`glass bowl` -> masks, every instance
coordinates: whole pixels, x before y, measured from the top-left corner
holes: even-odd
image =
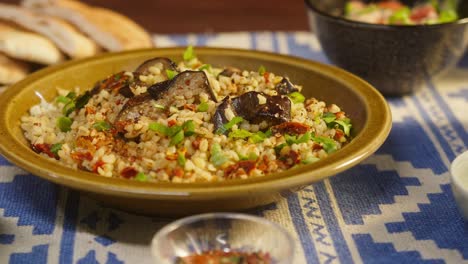
[[[452,162],[450,170],[451,174],[451,184],[455,200],[456,200],[459,209],[467,222],[468,220],[468,151],[466,151],[461,154]]]
[[[187,217],[171,223],[164,227],[154,236],[151,247],[152,253],[156,264],[175,264],[178,259],[213,250],[225,252],[247,252],[251,253],[256,252],[268,253],[274,264],[291,264],[294,253],[294,241],[288,232],[278,225],[263,218],[244,214],[234,213],[211,213]]]

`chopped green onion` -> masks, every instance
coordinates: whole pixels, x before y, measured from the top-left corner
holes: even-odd
[[[52,144],[50,148],[50,151],[57,156],[58,155],[58,151],[61,150],[63,143],[55,143],[57,144]]]
[[[185,124],[182,125],[184,132],[185,136],[190,136],[194,134],[195,134],[195,124],[193,120],[189,120],[183,123]]]
[[[56,98],[56,102],[59,103],[67,104],[68,103],[72,100],[71,99],[65,96],[59,96]]]
[[[301,161],[302,164],[308,164],[313,163],[319,160],[320,160],[320,159],[312,155],[309,155],[306,159],[302,160]]]
[[[154,131],[165,136],[168,136],[169,134],[169,128],[166,126],[162,124],[158,123],[154,122],[156,123],[150,123],[148,127],[149,130]]]
[[[146,176],[143,172],[139,172],[136,176],[135,179],[138,181],[144,182],[148,180],[147,174]]]
[[[238,129],[230,132],[228,137],[231,138],[239,138],[243,139],[251,136],[254,135],[253,133],[243,129]]]
[[[410,19],[411,11],[408,7],[404,7],[394,12],[389,18],[389,22],[392,24],[409,24],[411,23]]]
[[[223,134],[229,130],[235,125],[242,122],[244,119],[242,117],[236,116],[227,123],[225,124],[223,124],[223,126],[219,128],[218,129],[216,132],[218,134]]]
[[[201,71],[204,70],[208,70],[208,71],[213,67],[209,64],[203,64],[203,65],[199,67],[200,72]]]
[[[174,125],[170,127],[168,127],[168,136],[172,137],[174,136],[181,131],[184,132],[182,131],[183,127],[178,125]]]
[[[63,132],[67,132],[71,130],[71,126],[73,122],[73,120],[71,118],[64,116],[60,117],[59,117],[56,122],[57,127]]]
[[[189,61],[195,58],[196,58],[195,52],[194,51],[193,46],[189,45],[186,49],[183,54],[183,57],[184,61]]]
[[[259,143],[264,141],[264,140],[272,135],[272,131],[271,130],[267,130],[266,132],[259,131],[254,134],[248,138],[253,143]]]
[[[343,128],[343,131],[347,137],[348,136],[350,135],[350,130],[352,126],[350,123],[342,120],[338,120],[334,121],[334,122],[339,125]]]
[[[303,103],[305,101],[305,97],[299,92],[294,92],[292,93],[291,93],[287,95],[291,100],[292,102],[296,104],[299,103]]]
[[[185,166],[186,161],[185,154],[181,152],[179,152],[177,159],[178,164],[183,167]]]
[[[374,4],[369,4],[368,6],[362,9],[361,9],[357,12],[355,13],[358,15],[362,15],[371,13],[378,10],[379,8]]]
[[[72,101],[70,101],[66,104],[65,104],[62,110],[62,113],[66,116],[70,115],[76,108],[76,106],[74,102]]]
[[[238,153],[238,155],[240,160],[257,160],[258,158],[258,157],[254,152],[250,152],[248,156],[244,156],[244,155]]]
[[[260,75],[264,75],[266,71],[266,68],[262,65],[261,65],[258,70],[258,72]]]
[[[169,80],[172,80],[178,73],[179,72],[167,69],[166,72],[166,74]]]
[[[174,135],[171,139],[170,141],[170,145],[176,145],[182,142],[184,138],[184,132],[185,131],[181,130],[175,134]]]
[[[439,23],[445,23],[454,21],[458,19],[458,16],[455,10],[451,9],[447,9],[449,10],[442,10],[440,13],[438,20]]]
[[[84,107],[87,104],[91,97],[92,96],[90,91],[86,91],[84,94],[77,97],[75,101],[75,105],[76,109],[80,109]]]
[[[312,139],[312,136],[310,132],[307,132],[304,134],[299,138],[297,140],[295,143],[298,144],[302,143],[306,143]]]
[[[93,124],[93,128],[94,128],[98,131],[106,131],[110,129],[111,128],[111,124],[107,123],[109,122],[103,121],[99,121]]]
[[[165,108],[166,107],[160,104],[154,103],[153,106],[158,109],[164,110]]]
[[[324,113],[322,117],[322,118],[327,124],[332,122],[336,119],[336,115],[334,113],[328,112],[326,113]]]
[[[72,100],[76,98],[76,96],[77,96],[75,92],[69,92],[66,96],[67,98],[72,99]]]
[[[214,166],[218,167],[222,165],[228,161],[228,158],[226,157],[221,149],[221,147],[218,143],[214,143],[211,147],[210,155],[211,153],[210,161]]]
[[[337,146],[335,141],[334,140],[327,137],[321,136],[317,137],[313,137],[313,140],[318,143],[322,143],[323,145],[324,150],[328,153],[331,153],[337,150]]]
[[[354,13],[355,8],[354,7],[354,3],[350,2],[347,2],[345,6],[344,11],[345,16],[349,15],[353,13]]]
[[[117,81],[121,79],[122,75],[122,73],[118,73],[114,75],[113,78],[116,82]]]
[[[284,147],[288,145],[287,143],[283,143],[281,144],[274,147],[274,148],[276,155],[279,155],[281,151]]]
[[[197,108],[197,111],[200,112],[204,112],[208,111],[209,107],[208,103],[207,102],[203,102],[199,104]]]
[[[294,144],[298,141],[297,140],[296,136],[287,134],[284,134],[284,138],[285,138],[287,144],[290,145]]]
[[[295,144],[306,143],[312,139],[313,139],[313,137],[310,132],[307,132],[300,137],[294,136],[295,135],[284,134],[285,139],[287,144],[290,145]]]

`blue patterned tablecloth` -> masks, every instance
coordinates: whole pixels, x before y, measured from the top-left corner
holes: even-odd
[[[313,185],[274,204],[258,209],[253,212],[282,225],[293,234],[297,242],[294,263],[468,263],[468,228],[457,209],[449,183],[449,165],[455,157],[467,149],[468,105],[468,53],[458,67],[439,79],[428,78],[423,88],[414,95],[388,100],[393,114],[393,127],[388,139],[376,153],[359,165],[337,176]],[[168,220],[139,216],[103,207],[78,193],[45,181],[14,166],[0,156],[0,263],[99,263],[103,264],[124,263],[152,263],[148,246],[153,235]],[[309,33],[260,32],[256,33],[234,33],[207,35],[155,35],[154,39],[159,47],[191,44],[256,49],[294,55],[320,61],[327,62],[315,37]]]

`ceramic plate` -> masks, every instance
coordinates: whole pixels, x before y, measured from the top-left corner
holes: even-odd
[[[293,83],[303,85],[302,93],[307,97],[315,97],[328,103],[334,103],[342,107],[353,121],[353,140],[343,148],[320,161],[284,172],[263,177],[244,180],[233,180],[220,183],[179,184],[173,183],[149,183],[102,177],[88,172],[73,170],[41,156],[32,151],[20,128],[20,117],[27,113],[28,109],[40,101],[36,93],[42,94],[48,101],[56,96],[56,87],[72,89],[76,86],[89,90],[95,82],[122,70],[133,70],[142,62],[153,57],[168,57],[176,61],[181,61],[184,48],[169,48],[167,49],[151,49],[107,54],[91,58],[69,62],[39,71],[7,89],[0,97],[0,153],[13,163],[38,176],[50,181],[82,191],[108,205],[139,213],[166,215],[185,215],[204,212],[241,210],[273,202],[286,193],[295,190],[308,184],[322,180],[352,167],[376,151],[388,135],[391,125],[391,115],[386,101],[376,89],[358,77],[338,68],[299,58],[257,51],[214,48],[196,48],[197,56],[204,62],[221,67],[226,66],[233,66],[243,69],[257,70],[261,64],[278,75],[288,76]]]

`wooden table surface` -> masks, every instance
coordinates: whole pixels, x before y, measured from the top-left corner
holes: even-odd
[[[305,4],[303,0],[237,0],[233,1],[221,0],[201,0],[197,1],[189,0],[84,0],[84,2],[94,5],[113,9],[130,17],[143,26],[151,33],[187,33],[243,31],[286,31],[309,30],[307,20]],[[19,3],[21,0],[1,0],[7,3]]]

